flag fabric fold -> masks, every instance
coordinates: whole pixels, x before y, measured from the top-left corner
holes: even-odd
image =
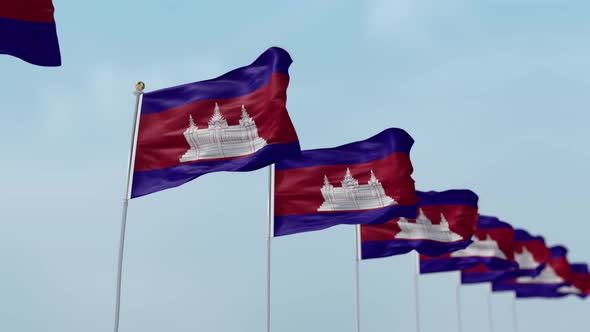
[[[537,297],[559,297],[563,296],[557,290],[563,286],[568,286],[572,279],[572,272],[566,257],[567,253],[567,249],[562,246],[555,246],[550,248],[550,258],[546,262],[545,266],[539,275],[533,277],[527,276],[496,282],[492,284],[492,291],[512,290],[515,291],[518,298]]]
[[[397,217],[415,218],[417,211],[417,198],[411,174],[413,170],[409,154],[414,141],[406,132],[400,129],[390,128],[366,140],[332,148],[301,151],[301,158],[286,159],[275,163],[274,237],[303,232],[320,230],[340,224],[377,224],[386,222]]]
[[[546,246],[543,237],[530,235],[529,233],[523,230],[518,229],[514,231],[514,260],[518,264],[518,268],[510,268],[502,270],[493,270],[486,267],[485,265],[481,265],[463,270],[461,273],[461,282],[465,284],[484,282],[493,282],[525,276],[536,276],[541,272],[550,256],[549,250]]]
[[[475,267],[482,264],[491,269],[498,270],[518,267],[513,257],[514,243],[514,231],[511,226],[495,217],[479,215],[477,229],[472,239],[473,243],[464,249],[436,257],[424,255],[420,255],[420,273],[429,273],[460,270]]]
[[[418,215],[416,219],[409,219],[402,217],[394,219],[383,224],[375,225],[361,225],[361,251],[362,259],[369,259],[404,254],[414,250],[425,255],[436,256],[445,254],[466,248],[472,241],[470,240],[475,231],[478,218],[478,196],[470,190],[450,190],[441,192],[416,192],[419,199],[418,206]]]
[[[571,263],[570,267],[572,274],[571,278],[571,282],[568,286],[563,286],[557,289],[557,293],[563,294],[563,296],[571,295],[575,295],[581,298],[586,298],[590,293],[590,272],[586,263]]]
[[[288,53],[280,48],[274,47],[267,50],[250,65],[236,69],[217,78],[145,93],[140,113],[132,186],[131,199],[181,185],[207,173],[223,171],[243,172],[256,170],[286,158],[298,157],[300,153],[298,138],[286,108],[287,89],[289,81],[288,69],[292,61]]]
[[[590,274],[587,265],[582,263],[570,264],[571,277],[569,282],[558,285],[527,285],[526,287],[517,289],[517,297],[522,298],[560,298],[572,295],[583,299],[590,295]]]
[[[61,58],[54,16],[54,7],[51,0],[10,0],[8,1],[0,1],[0,54],[5,54],[13,56],[35,65],[44,66],[61,66]]]

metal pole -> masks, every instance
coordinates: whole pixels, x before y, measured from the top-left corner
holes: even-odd
[[[459,276],[457,285],[456,286],[456,296],[457,316],[457,328],[458,332],[462,332],[462,318],[461,297],[461,291],[460,293],[461,287],[461,275],[459,272],[458,276]]]
[[[356,301],[356,322],[357,332],[361,332],[360,311],[360,283],[359,268],[361,256],[360,251],[360,225],[356,225],[355,228],[355,285],[356,295],[355,293]]]
[[[494,332],[493,318],[492,305],[492,291],[488,292],[488,301],[487,299],[488,305],[488,312],[489,324],[489,328],[490,332]]]
[[[415,276],[414,280],[415,298],[415,310],[416,316],[415,314],[416,322],[416,332],[420,332],[420,312],[419,289],[419,285],[420,263],[420,257],[418,252],[414,250],[415,256]]]
[[[516,295],[515,293],[512,300],[513,312],[513,316],[514,332],[518,332],[518,321],[517,310],[516,299]]]
[[[268,226],[267,249],[267,279],[266,292],[267,290],[266,299],[266,331],[270,332],[271,326],[271,241],[274,235],[274,168],[274,164],[269,165],[269,182],[268,213]]]
[[[135,90],[136,101],[133,126],[132,130],[130,150],[129,154],[127,179],[125,195],[123,202],[120,236],[118,255],[118,268],[116,294],[114,328],[114,332],[118,332],[119,328],[122,278],[123,258],[124,249],[125,233],[127,217],[128,203],[131,193],[131,186],[133,175],[133,171],[135,159],[135,154],[137,134],[137,130],[139,122],[139,110],[140,110],[143,97],[143,90],[146,85],[142,82],[137,82],[135,86],[136,92]]]

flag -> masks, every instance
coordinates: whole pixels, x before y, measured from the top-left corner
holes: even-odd
[[[376,258],[402,254],[415,250],[420,253],[431,256],[437,256],[463,249],[473,242],[470,239],[475,231],[478,218],[478,196],[470,190],[450,190],[441,192],[416,192],[419,199],[418,206],[418,215],[416,219],[408,219],[403,217],[397,218],[380,225],[361,225],[361,251],[362,259]]]
[[[516,289],[517,293],[517,297],[522,298],[536,297],[543,298],[559,298],[571,295],[575,295],[581,298],[586,298],[590,293],[590,274],[587,265],[582,263],[569,264],[570,272],[570,280],[566,283],[558,285],[549,285],[545,284],[541,285],[528,285],[525,287],[520,287]]]
[[[480,215],[477,224],[477,229],[472,239],[473,243],[464,249],[436,257],[420,255],[420,273],[426,273],[441,272],[446,271],[461,270],[477,266],[482,263],[489,268],[497,270],[518,267],[513,257],[514,243],[514,231],[511,226],[495,217]]]
[[[250,65],[236,69],[217,78],[164,89],[144,94],[139,123],[131,196],[133,198],[181,185],[207,173],[223,171],[252,171],[269,165],[284,158],[300,156],[300,149],[298,139],[286,109],[286,93],[289,81],[288,69],[292,61],[288,53],[280,48],[274,47],[267,50]]]
[[[564,296],[569,295],[576,295],[581,298],[586,298],[590,293],[590,272],[586,263],[571,263],[570,268],[572,273],[571,278],[571,283],[566,286],[562,286],[557,289],[558,293]]]
[[[500,270],[492,270],[481,264],[475,267],[466,269],[461,272],[461,283],[466,284],[484,282],[494,282],[524,276],[536,276],[541,272],[550,256],[549,250],[546,246],[543,237],[539,236],[533,236],[523,230],[518,229],[514,231],[514,259],[519,267]]]
[[[587,264],[583,263],[571,264],[571,268],[573,275],[573,282],[574,286],[580,290],[579,296],[584,298],[590,296],[590,271]]]
[[[54,17],[54,8],[51,0],[5,0],[0,2],[0,54],[5,54],[17,57],[32,64],[43,66],[61,66],[61,59]]]
[[[558,298],[570,295],[575,295],[581,298],[586,298],[590,293],[590,275],[587,264],[582,263],[569,264],[571,275],[569,282],[558,287],[543,285],[538,288],[534,286],[529,286],[526,288],[517,290],[517,296],[521,298],[529,297]]]
[[[386,222],[397,217],[415,218],[417,210],[417,198],[411,174],[413,170],[409,155],[414,140],[402,129],[388,129],[368,139],[334,148],[302,151],[300,158],[283,160],[276,164],[275,181],[274,235],[279,236],[309,231],[321,230],[339,224],[377,224]]]
[[[492,291],[509,290],[515,290],[518,298],[531,297],[562,297],[556,290],[562,286],[566,286],[571,282],[572,274],[571,269],[566,257],[567,249],[562,246],[555,246],[550,248],[550,257],[545,266],[539,275],[535,277],[525,276],[492,284]]]

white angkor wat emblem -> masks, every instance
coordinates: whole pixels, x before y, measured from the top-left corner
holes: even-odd
[[[259,137],[257,127],[254,120],[249,116],[243,104],[242,107],[242,116],[237,125],[229,126],[226,120],[221,113],[217,102],[214,108],[213,114],[208,124],[208,128],[198,129],[191,115],[189,115],[189,127],[184,133],[185,138],[190,147],[180,159],[180,162],[186,162],[198,160],[231,157],[245,156],[253,153],[264,147],[267,143],[265,139]]]
[[[414,223],[403,217],[398,220],[398,224],[401,230],[395,237],[401,239],[426,239],[445,243],[459,241],[463,239],[463,237],[456,233],[450,230],[448,222],[441,212],[441,219],[439,224],[432,224],[431,220],[427,218],[421,209],[419,209],[419,215]]]
[[[326,175],[324,175],[324,185],[321,190],[324,201],[318,209],[318,211],[339,211],[362,210],[379,208],[391,205],[396,205],[397,202],[386,194],[381,184],[372,170],[369,180],[366,185],[359,185],[359,183],[351,174],[348,167],[346,173],[341,183],[341,187],[334,187],[330,182]]]
[[[540,274],[535,277],[525,276],[517,278],[517,282],[520,283],[545,284],[552,284],[563,283],[564,281],[555,271],[550,264],[547,264]]]
[[[495,257],[506,260],[507,258],[503,252],[499,247],[497,242],[491,238],[491,237],[488,233],[483,241],[479,239],[475,235],[471,238],[473,242],[467,248],[451,253],[451,257],[469,257],[473,256],[482,257]]]
[[[567,286],[562,286],[557,289],[557,292],[564,294],[582,294],[582,291],[576,287],[572,285],[565,285]]]
[[[538,267],[539,266],[539,262],[535,261],[534,256],[530,253],[526,247],[527,246],[523,246],[523,248],[522,253],[517,253],[515,250],[514,255],[515,260],[518,264],[520,269],[534,269]]]

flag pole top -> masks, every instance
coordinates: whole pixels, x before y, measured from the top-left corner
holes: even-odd
[[[139,81],[135,83],[135,88],[136,92],[140,93],[143,92],[143,91],[145,87],[145,83],[141,81]]]

